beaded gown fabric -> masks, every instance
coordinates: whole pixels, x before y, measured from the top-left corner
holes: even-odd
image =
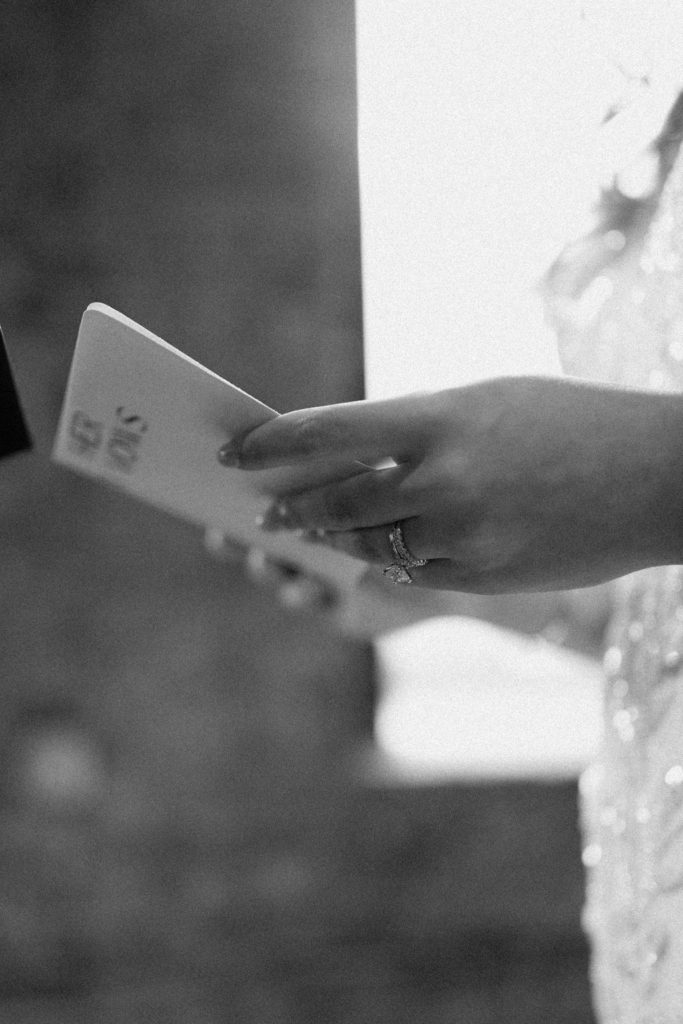
[[[615,586],[615,610],[606,653],[605,734],[601,756],[582,778],[584,857],[588,878],[585,924],[592,946],[592,977],[599,1024],[683,1024],[683,566],[654,568],[619,581]],[[584,288],[562,289],[562,260],[555,277],[551,311],[565,369],[571,374],[620,384],[658,390],[683,390],[683,148],[669,175],[642,244],[630,255],[625,236],[612,227],[596,243],[616,255]],[[567,264],[582,255],[569,251]]]

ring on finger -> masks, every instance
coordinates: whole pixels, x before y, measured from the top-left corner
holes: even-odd
[[[389,542],[395,561],[384,568],[383,574],[396,584],[413,583],[413,578],[409,570],[415,568],[425,566],[429,560],[415,557],[410,551],[405,541],[401,521],[395,521],[389,529]]]

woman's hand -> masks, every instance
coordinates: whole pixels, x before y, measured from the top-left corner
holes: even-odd
[[[325,458],[344,458],[372,464],[390,456],[396,464],[387,469],[366,471],[313,490],[283,495],[267,514],[263,528],[324,531],[320,541],[381,566],[396,560],[388,537],[392,524],[400,520],[410,553],[428,564],[409,570],[415,583],[430,587],[488,593],[571,588],[595,584],[646,566],[681,561],[683,530],[683,401],[680,396],[626,390],[569,379],[535,378],[502,378],[462,388],[380,402],[362,402],[298,411],[276,418],[222,449],[221,459],[246,471]]]

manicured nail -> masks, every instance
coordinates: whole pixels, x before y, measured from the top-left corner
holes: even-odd
[[[259,526],[265,531],[274,531],[282,529],[292,529],[293,525],[288,507],[285,503],[281,502],[270,507],[263,516]]]
[[[229,441],[218,450],[218,459],[221,464],[227,467],[240,467],[240,454],[237,448]]]

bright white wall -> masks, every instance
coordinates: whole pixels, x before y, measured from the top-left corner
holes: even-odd
[[[450,0],[357,0],[359,135],[367,395],[375,397],[460,383],[501,373],[558,372],[552,337],[543,329],[540,304],[532,286],[568,238],[576,233],[594,195],[597,175],[596,128],[615,87],[613,73],[589,45],[574,0],[479,0],[471,4]]]
[[[593,759],[601,737],[602,671],[598,662],[540,640],[515,634],[476,620],[445,618],[423,622],[377,639],[378,677],[382,694],[375,721],[375,738],[380,756],[377,765],[381,780],[418,784],[450,779],[485,780],[505,778],[573,778]]]

